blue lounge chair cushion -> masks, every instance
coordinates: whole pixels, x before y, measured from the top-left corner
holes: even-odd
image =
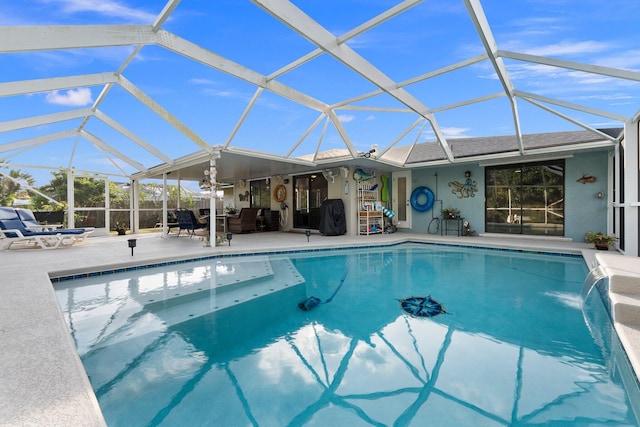
[[[40,231],[27,229],[19,216],[18,212],[14,208],[8,207],[0,207],[0,229],[5,230],[17,230],[21,232],[23,236],[27,237],[30,236],[46,236],[50,235],[54,236],[59,234],[64,235],[81,235],[87,231],[83,229],[60,229],[52,231]],[[20,237],[15,233],[6,233],[6,237],[11,238]]]

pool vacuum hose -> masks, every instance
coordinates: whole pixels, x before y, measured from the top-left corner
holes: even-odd
[[[351,262],[349,262],[338,286],[334,292],[326,301],[322,302],[321,299],[314,296],[309,297],[303,301],[297,304],[299,308],[304,311],[308,311],[320,304],[325,304],[331,302],[338,292],[342,286],[345,280],[351,266]]]

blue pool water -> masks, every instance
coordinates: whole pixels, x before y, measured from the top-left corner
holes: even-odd
[[[60,282],[55,287],[78,350],[109,426],[398,426],[637,425],[638,390],[597,293],[593,291],[583,314],[579,293],[588,271],[582,258],[493,250],[450,248],[440,245],[410,244],[368,249],[221,258]],[[443,305],[447,313],[428,318],[414,317],[401,310],[399,300],[409,296],[429,296]],[[327,302],[303,312],[297,305],[311,296]]]

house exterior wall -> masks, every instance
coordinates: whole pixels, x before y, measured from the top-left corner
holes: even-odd
[[[565,195],[565,236],[571,238],[575,241],[584,241],[584,234],[588,231],[598,231],[607,232],[608,200],[612,196],[607,193],[608,187],[608,169],[609,157],[608,152],[593,152],[581,154],[566,160]],[[595,182],[583,184],[575,181],[585,175],[597,177]],[[603,193],[603,199],[595,197],[599,191]]]
[[[609,157],[607,151],[581,153],[565,160],[565,236],[577,242],[583,241],[585,232],[590,230],[607,232],[607,199],[611,197],[607,192],[608,161]],[[485,200],[484,196],[485,178],[485,169],[475,164],[466,164],[412,170],[412,190],[420,186],[427,186],[435,193],[436,199],[433,209],[422,214],[412,209],[412,232],[427,233],[428,226],[433,216],[440,216],[440,208],[453,207],[459,209],[462,216],[471,224],[471,230],[481,233],[485,232],[484,223]],[[478,191],[471,197],[460,198],[453,192],[449,182],[465,183],[465,171],[470,171],[472,180],[477,182]],[[596,182],[583,184],[576,181],[585,174],[596,177]],[[605,196],[601,199],[595,196],[601,191]]]
[[[412,170],[412,190],[420,186],[426,186],[434,192],[436,199],[433,209],[423,213],[417,212],[411,208],[412,222],[412,231],[427,233],[429,223],[433,217],[439,217],[441,208],[451,207],[459,209],[463,218],[470,223],[471,227],[476,233],[484,232],[484,168],[472,164],[464,165],[443,166],[438,168],[418,169]],[[474,193],[473,197],[459,198],[452,192],[452,188],[447,183],[452,182],[465,183],[465,171],[470,171],[472,180],[477,182],[478,192]]]
[[[430,188],[437,197],[433,209],[423,213],[411,209],[412,221],[412,228],[398,231],[409,231],[419,233],[428,233],[429,223],[434,216],[439,217],[441,208],[452,207],[459,209],[463,218],[470,222],[470,227],[476,234],[485,232],[485,168],[473,163],[464,165],[449,165],[433,168],[411,169],[411,190],[422,185]],[[599,151],[577,154],[565,160],[565,237],[577,242],[582,242],[587,231],[607,231],[608,200],[612,197],[608,192],[608,173],[609,151]],[[328,184],[328,197],[332,199],[340,199],[344,200],[347,223],[347,234],[356,236],[358,227],[357,214],[357,182],[352,178],[353,166],[347,179],[340,176],[335,176],[334,182]],[[458,197],[449,182],[465,183],[465,171],[470,171],[472,180],[476,182],[478,191],[469,197]],[[595,182],[583,184],[575,181],[584,175],[597,177]],[[286,185],[288,206],[292,207],[292,180]],[[292,229],[291,211],[286,226],[281,228],[284,232]],[[379,175],[391,175],[384,171],[378,171],[377,176],[371,182],[380,184]],[[272,209],[279,209],[279,204],[272,200]],[[349,183],[349,193],[345,194],[345,181]],[[595,196],[601,191],[605,196],[600,199]],[[235,197],[235,204],[242,206],[241,202]]]

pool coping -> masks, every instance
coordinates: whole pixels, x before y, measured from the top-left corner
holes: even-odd
[[[330,248],[291,249],[287,250],[268,250],[256,252],[243,252],[218,254],[196,257],[182,258],[166,261],[124,266],[118,264],[101,266],[100,270],[87,272],[86,268],[75,271],[60,271],[48,273],[52,284],[84,278],[121,273],[121,272],[142,270],[152,268],[183,264],[194,262],[230,258],[245,257],[259,255],[286,255],[300,253],[316,253],[339,252],[353,250],[363,250],[375,248],[398,246],[408,244],[428,245],[437,247],[441,246],[449,248],[478,249],[501,252],[528,253],[538,255],[546,255],[563,257],[584,258],[583,253],[576,251],[557,251],[490,247],[443,243],[439,242],[428,242],[408,239],[409,240],[371,245],[352,245]]]

